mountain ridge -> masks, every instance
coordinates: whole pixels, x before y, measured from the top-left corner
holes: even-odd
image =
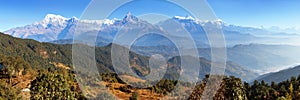
[[[129,12],[123,19],[113,19],[93,20],[79,20],[78,18],[74,17],[70,18],[66,18],[60,15],[49,14],[45,16],[45,18],[41,21],[36,22],[32,24],[24,26],[25,27],[18,27],[10,29],[4,32],[5,33],[11,35],[15,37],[26,38],[34,39],[39,41],[42,42],[47,42],[62,39],[69,39],[73,37],[59,37],[59,34],[66,34],[68,33],[64,33],[67,29],[71,32],[67,34],[74,34],[74,29],[67,27],[73,25],[77,26],[79,21],[81,25],[83,25],[82,27],[89,26],[93,27],[97,26],[97,29],[82,29],[82,28],[78,26],[80,28],[79,30],[83,32],[96,31],[105,27],[115,24],[119,21],[123,24],[130,21],[132,22],[137,21],[135,22],[141,21],[141,20],[133,15]],[[193,18],[189,16],[187,17],[182,17],[176,16],[170,19],[178,20],[182,22],[187,21],[191,21],[189,22],[194,23],[200,26],[203,25],[210,24],[214,24],[224,26],[229,26],[222,21],[223,20],[207,21],[203,21]],[[114,26],[110,27],[113,28]]]
[[[47,68],[55,66],[49,62],[56,63],[61,63],[72,68],[72,45],[60,45],[48,43],[41,43],[37,41],[25,39],[15,38],[9,35],[4,34],[0,33],[0,45],[2,45],[0,48],[0,55],[2,54],[8,56],[20,56],[34,68],[40,69],[41,68]],[[95,56],[97,66],[100,72],[104,72],[106,73],[114,71],[110,57],[111,55],[111,44],[104,47],[95,47],[95,54],[100,56]],[[238,76],[248,81],[253,77],[255,77],[259,74],[243,68],[239,65],[232,62],[226,67],[229,68],[225,70],[226,75],[233,75]],[[146,65],[147,65],[149,57],[144,56],[131,52],[130,55],[130,59],[136,58],[133,63],[139,64],[136,69],[144,69],[142,70],[135,70],[141,73],[148,72],[143,70],[147,69]],[[201,58],[202,68],[203,69],[201,75],[209,74],[210,68],[210,61],[205,59],[206,58]],[[173,57],[170,61],[173,62],[179,60],[171,60],[177,57]],[[82,45],[82,47],[90,47]],[[177,66],[180,65],[175,63]],[[222,67],[221,65],[217,67]],[[81,55],[76,55],[79,56]],[[181,62],[176,62],[179,63]]]
[[[108,40],[103,42],[111,43],[113,38],[122,27],[128,22],[133,24],[147,23],[147,21],[142,20],[132,14],[130,12],[122,19],[116,19],[118,18],[110,19],[93,20],[83,19],[79,19],[75,17],[70,18],[66,18],[62,16],[58,15],[50,14],[46,15],[44,19],[40,21],[21,27],[11,28],[3,33],[16,37],[22,38],[33,39],[42,42],[49,42],[53,41],[69,39],[73,39],[75,31],[82,34],[90,34],[88,33],[100,34],[97,38]],[[202,20],[194,18],[190,16],[183,17],[179,16],[175,16],[165,21],[161,21],[165,24],[168,24],[168,20],[175,20],[185,28],[192,36],[194,40],[198,43],[198,47],[209,47],[209,42],[204,30],[203,31],[202,27],[208,27],[212,25],[222,27],[223,32],[225,40],[228,46],[233,46],[239,44],[262,43],[260,44],[271,43],[278,43],[278,39],[279,40],[283,41],[279,43],[293,44],[297,44],[297,38],[294,37],[300,37],[300,35],[294,34],[293,35],[286,33],[282,32],[276,33],[263,28],[257,28],[240,26],[229,24],[225,22],[220,19],[212,20]],[[150,24],[145,27],[152,27],[157,25]]]
[[[292,77],[298,77],[299,75],[300,69],[300,65],[297,66],[285,69],[275,72],[268,73],[260,76],[257,78],[255,79],[259,81],[263,80],[268,83],[275,82],[277,83],[283,81],[290,79]]]

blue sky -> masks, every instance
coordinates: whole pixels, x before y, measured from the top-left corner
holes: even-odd
[[[264,26],[267,27],[273,26],[288,27],[300,27],[300,0],[208,0],[208,2],[215,13],[219,18],[228,23],[238,25],[256,27]],[[0,31],[4,31],[10,28],[14,27],[21,26],[35,22],[43,19],[45,15],[49,13],[54,14],[58,14],[66,17],[70,17],[74,16],[79,17],[88,5],[91,0],[0,0]],[[158,5],[159,3],[164,7],[174,7],[167,4],[162,4],[158,1],[148,0],[146,5],[143,1],[143,3],[135,3],[136,8],[142,8],[134,10],[133,14],[138,15],[144,11],[150,8],[154,11],[158,11],[166,14],[170,16],[178,15],[185,16],[186,14],[182,10],[174,8],[174,10],[170,11],[163,9],[160,7],[155,7],[152,5]],[[113,16],[119,18],[124,16],[129,11],[125,10],[121,10]],[[133,7],[129,9],[133,9]]]

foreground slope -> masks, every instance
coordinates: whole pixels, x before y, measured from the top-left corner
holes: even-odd
[[[0,34],[0,43],[1,45],[0,50],[0,54],[8,56],[17,56],[22,58],[26,61],[34,68],[41,68],[53,67],[60,63],[66,66],[71,67],[72,65],[72,45],[61,45],[46,43],[42,43],[32,40],[23,39],[15,38],[11,36],[3,34]],[[100,72],[113,72],[114,69],[111,62],[110,53],[111,49],[110,48],[111,44],[107,46],[103,47],[96,47],[95,50],[96,56],[95,54],[96,60],[96,62]],[[233,75],[239,77],[241,77],[246,80],[249,80],[256,77],[258,75],[257,74],[249,70],[247,70],[241,66],[232,62],[228,63],[225,75]],[[135,69],[141,69],[142,73],[144,73],[149,72],[148,65],[147,67],[149,57],[139,55],[132,52],[130,54],[130,59],[137,58],[139,59],[137,59],[131,60],[131,63],[135,63],[139,65],[135,66],[132,67],[140,67]],[[204,66],[200,66],[204,69],[209,69],[210,65],[209,66],[210,61],[206,60],[203,57],[200,63]],[[201,75],[208,74],[210,70],[204,70],[203,74]],[[89,46],[84,46],[87,47]],[[172,60],[171,58],[170,61]]]

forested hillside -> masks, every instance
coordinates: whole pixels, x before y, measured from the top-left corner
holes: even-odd
[[[1,70],[0,77],[0,99],[18,99],[24,98],[37,100],[44,99],[61,99],[65,100],[72,99],[92,99],[115,98],[103,92],[95,91],[96,87],[104,86],[108,88],[111,93],[122,99],[158,99],[165,96],[178,84],[182,84],[183,91],[191,84],[175,80],[168,80],[172,77],[178,78],[179,73],[177,73],[179,68],[179,58],[175,57],[169,60],[169,64],[173,66],[166,66],[171,69],[175,68],[176,70],[171,71],[164,76],[169,77],[159,81],[153,86],[146,88],[139,88],[130,86],[124,83],[120,78],[129,80],[137,85],[147,81],[140,79],[136,77],[130,76],[125,73],[118,75],[115,73],[111,63],[110,52],[110,45],[103,47],[96,47],[95,49],[96,55],[95,56],[98,69],[103,82],[99,82],[92,78],[84,79],[89,81],[89,83],[93,84],[92,87],[86,87],[88,95],[83,95],[82,91],[79,86],[75,77],[75,73],[86,76],[90,76],[85,73],[75,72],[72,66],[72,45],[59,45],[47,43],[42,43],[32,40],[19,39],[0,33],[0,66]],[[210,61],[201,58],[200,62],[202,71],[200,75],[203,79],[201,79],[193,90],[193,94],[189,97],[184,97],[191,99],[200,99],[208,77],[223,77],[223,81],[216,95],[212,95],[216,100],[229,99],[246,99],[255,100],[267,99],[271,100],[276,99],[285,99],[289,100],[291,98],[295,99],[299,98],[300,83],[300,78],[290,78],[292,79],[276,84],[272,82],[271,86],[262,81],[262,82],[255,81],[253,85],[243,82],[242,79],[231,76],[243,77],[246,75],[255,75],[255,73],[250,73],[246,71],[240,66],[232,62],[229,63],[226,67],[225,74],[229,76],[217,76],[215,75],[209,76]],[[148,62],[149,57],[142,56],[131,52],[130,55],[130,62],[133,63],[132,69],[141,76],[147,75],[149,73]],[[81,45],[84,47],[89,48],[89,46]]]

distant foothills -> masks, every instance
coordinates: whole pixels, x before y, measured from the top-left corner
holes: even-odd
[[[221,20],[205,21],[188,16],[185,17],[175,16],[174,17],[158,23],[159,24],[168,24],[169,20],[173,20],[179,23],[190,33],[196,43],[200,56],[210,60],[210,47],[208,39],[202,27],[208,27],[212,25],[217,25],[222,27],[227,46],[227,56],[228,60],[236,63],[248,69],[261,74],[278,71],[279,70],[289,68],[292,66],[296,66],[300,61],[299,56],[298,58],[300,47],[299,49],[298,43],[300,35],[296,33],[282,32],[259,28],[246,27],[228,24]],[[114,37],[121,28],[131,28],[129,27],[122,27],[123,25],[128,24],[140,25],[146,28],[155,28],[156,26],[138,18],[130,13],[129,13],[122,19],[114,19],[92,20],[80,20],[76,17],[68,18],[59,15],[49,14],[42,20],[22,27],[13,28],[4,32],[6,34],[16,37],[27,39],[33,39],[42,42],[48,42],[58,44],[72,44],[74,40],[73,39],[75,29],[83,35],[93,35],[97,36],[95,45],[100,47],[105,46],[111,43]],[[135,43],[137,47],[132,50],[140,54],[148,56],[154,53],[160,53],[171,58],[178,55],[174,46],[171,41],[162,36],[156,35],[152,35],[139,40]],[[175,35],[181,33],[174,33]]]

